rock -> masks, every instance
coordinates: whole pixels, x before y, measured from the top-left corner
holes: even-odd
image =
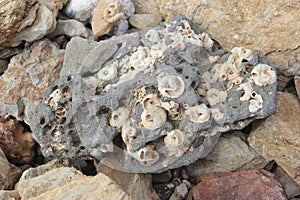
[[[147,200],[159,200],[159,198],[152,186],[152,180],[151,175],[147,174],[139,174],[127,173],[115,170],[106,166],[102,164],[98,164],[97,168],[98,173],[101,173],[105,175],[114,181],[117,185],[121,187],[124,192],[132,199],[136,199],[136,200],[140,199]]]
[[[8,48],[1,49],[0,52],[0,58],[2,59],[6,59],[10,58],[15,55],[21,52],[22,50],[22,49],[17,47],[13,48],[12,47],[8,47]]]
[[[251,133],[248,139],[250,146],[267,160],[273,160],[296,182],[300,185],[300,169],[299,165],[300,155],[300,125],[299,121],[300,117],[300,106],[299,99],[295,95],[287,93],[278,92],[277,99],[277,108],[275,114],[271,116],[264,121],[260,124],[256,124],[257,128]]]
[[[144,29],[138,32],[113,38],[99,42],[91,41],[80,38],[73,38],[67,45],[65,57],[59,80],[48,88],[41,103],[32,109],[32,116],[29,123],[35,139],[40,145],[44,156],[51,156],[69,158],[88,158],[92,157],[117,170],[136,173],[157,173],[189,164],[200,158],[205,157],[216,143],[221,132],[237,129],[242,129],[255,119],[267,117],[275,111],[276,83],[276,74],[274,69],[265,63],[265,58],[246,49],[237,47],[228,52],[221,49],[204,33],[200,32],[189,19],[182,17],[177,17],[165,25]]]
[[[153,13],[155,14],[136,14],[132,15],[129,19],[129,23],[133,26],[137,28],[143,29],[141,28],[151,27],[157,25],[162,21],[162,17],[161,14],[157,13]]]
[[[74,168],[68,167],[60,167],[52,169],[48,167],[45,167],[49,169],[40,169],[44,166],[41,166],[37,168],[32,168],[25,171],[17,185],[17,189],[22,199],[34,199],[38,200],[47,199],[97,199],[95,200],[106,199],[111,200],[118,199],[129,200],[134,198],[129,197],[123,189],[114,181],[105,175],[100,173],[95,176],[85,176],[79,171]],[[139,182],[139,180],[134,180]]]
[[[9,161],[15,164],[30,164],[33,159],[34,155],[34,147],[36,143],[35,142],[32,137],[32,133],[25,130],[23,126],[15,119],[11,118],[12,117],[2,118],[0,116],[0,148],[2,149]]]
[[[296,91],[297,92],[299,99],[300,97],[300,76],[296,76],[295,75],[294,80]]]
[[[114,0],[111,1],[107,0],[99,0],[99,1],[93,12],[92,25],[92,29],[93,33],[96,38],[101,36],[109,32],[112,27],[121,20],[124,16],[123,11],[123,7],[119,0]]]
[[[20,178],[22,172],[19,168],[12,164],[8,162],[7,158],[6,158],[4,153],[1,148],[0,151],[0,190],[11,189],[13,189],[15,184],[19,179],[19,176]]]
[[[300,186],[295,183],[284,171],[281,167],[277,166],[275,170],[274,171],[275,177],[283,186],[286,194],[289,199],[294,197],[298,195],[300,195]]]
[[[184,199],[188,194],[188,188],[186,184],[184,183],[183,183],[179,184],[179,185],[175,187],[174,192],[176,195],[177,196],[181,199]]]
[[[0,77],[2,75],[7,68],[8,66],[8,61],[3,59],[0,59]]]
[[[0,200],[20,200],[21,198],[18,193],[18,191],[14,190],[0,190]]]
[[[122,18],[127,19],[132,16],[135,12],[135,8],[133,3],[132,0],[119,0],[123,7],[123,11],[122,11],[124,15],[124,17]]]
[[[250,2],[244,2],[240,1],[235,3],[228,1],[217,0],[213,1],[201,1],[197,0],[183,1],[174,1],[158,0],[154,1],[146,0],[133,0],[136,7],[136,13],[155,13],[159,10],[166,20],[178,15],[185,15],[194,20],[202,31],[206,32],[214,39],[220,43],[223,48],[229,50],[236,46],[242,46],[258,53],[266,54],[272,65],[278,66],[278,70],[288,75],[295,75],[300,73],[299,63],[300,47],[300,38],[298,34],[300,27],[299,20],[300,22],[299,8],[299,4],[298,0],[292,0],[288,2],[284,0],[277,1],[267,0],[262,2],[258,0]]]
[[[77,37],[75,36],[92,39],[92,34],[91,30],[90,30],[84,26],[84,24],[76,20],[70,19],[68,20],[58,20],[57,23],[55,30],[47,37],[53,38],[57,37],[55,36],[65,35],[69,37]]]
[[[75,19],[84,23],[87,23],[91,21],[93,11],[99,0],[69,0],[63,10],[64,13],[71,18]]]
[[[129,26],[128,21],[122,18],[122,19],[111,28],[108,34],[111,35],[116,35],[116,36],[124,34],[128,30]]]
[[[24,115],[22,105],[21,98],[27,98],[33,101],[42,99],[43,94],[47,87],[58,79],[63,60],[64,51],[57,48],[57,46],[48,40],[43,40],[35,43],[28,49],[26,49],[21,53],[11,59],[8,69],[5,72],[1,77],[0,82],[0,90],[1,94],[0,101],[0,112],[11,114],[17,118],[23,119]]]
[[[243,171],[228,173],[206,174],[198,178],[202,181],[195,186],[194,186],[190,192],[188,199],[200,200],[217,199],[215,200],[224,199],[235,199],[246,200],[255,198],[260,199],[268,199],[285,200],[287,199],[284,190],[279,182],[274,179],[274,175],[267,171],[260,169],[255,169],[253,170]]]
[[[230,172],[240,170],[252,169],[265,167],[270,161],[267,161],[250,147],[242,139],[242,138],[238,136],[243,134],[240,132],[236,132],[236,134],[231,134],[229,135],[225,134],[221,137],[216,145],[210,153],[204,158],[200,159],[191,165],[187,166],[187,171],[190,176],[196,176],[200,174],[206,173],[225,172]]]

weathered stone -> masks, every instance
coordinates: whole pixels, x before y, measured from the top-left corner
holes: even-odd
[[[94,10],[93,13],[92,24],[91,22],[93,32],[95,37],[99,37],[109,32],[112,27],[117,23],[124,17],[122,4],[117,0],[99,0],[99,1]]]
[[[22,198],[19,195],[19,194],[17,190],[0,190],[0,200],[19,200]]]
[[[71,157],[92,157],[113,168],[130,172],[148,173],[153,172],[157,173],[189,164],[201,157],[205,157],[216,143],[221,132],[243,128],[255,119],[267,117],[275,111],[276,83],[276,72],[271,66],[267,65],[264,57],[243,48],[235,48],[228,52],[224,51],[209,38],[207,34],[200,32],[189,19],[182,17],[172,19],[168,24],[142,30],[138,32],[109,39],[98,43],[80,38],[74,38],[68,43],[63,67],[58,81],[47,89],[42,102],[32,110],[33,113],[29,123],[33,132],[33,136],[40,145],[44,156]]]
[[[189,195],[188,199],[201,200],[218,199],[237,199],[241,200],[258,199],[268,199],[285,200],[287,199],[284,190],[279,182],[275,180],[273,174],[262,169],[258,170],[254,170],[244,171],[237,172],[227,173],[205,174],[198,178],[202,181],[193,187]]]
[[[132,16],[135,12],[135,8],[133,3],[132,0],[119,0],[119,1],[122,5],[123,7],[123,11],[122,11],[124,15],[124,17],[122,18],[127,19]]]
[[[278,165],[296,182],[300,185],[300,162],[299,164],[300,156],[300,125],[299,121],[300,117],[300,106],[299,99],[295,95],[288,93],[278,92],[277,101],[277,108],[275,114],[271,116],[264,121],[260,124],[256,124],[257,128],[251,133],[248,139],[250,146],[253,148],[267,160],[275,160]]]
[[[137,200],[141,199],[146,200],[159,200],[159,198],[152,186],[152,180],[151,175],[145,174],[136,174],[123,172],[115,170],[106,166],[102,164],[99,164],[97,168],[99,172],[107,176],[111,179],[116,182],[116,184],[120,186],[125,193],[132,199],[136,199]]]
[[[0,59],[0,75],[2,75],[7,68],[8,66],[8,61],[3,59]]]
[[[200,29],[208,33],[211,37],[219,42],[223,48],[229,50],[236,46],[243,46],[256,52],[266,54],[272,64],[279,67],[277,68],[288,75],[295,75],[300,73],[300,47],[300,39],[299,35],[300,25],[298,22],[300,19],[299,11],[300,7],[298,0],[285,1],[285,0],[276,1],[270,0],[263,1],[256,0],[249,2],[243,1],[235,2],[219,0],[209,1],[202,1],[196,0],[182,1],[160,0],[153,1],[145,0],[133,0],[136,7],[136,13],[157,13],[157,9],[161,12],[166,20],[178,15],[185,15],[191,18],[198,24]]]
[[[43,40],[33,44],[29,49],[25,49],[23,52],[12,58],[8,67],[4,74],[1,76],[0,83],[0,91],[1,95],[0,100],[0,111],[3,113],[9,113],[18,118],[23,118],[23,109],[20,100],[25,97],[31,100],[41,100],[44,93],[47,87],[58,79],[63,60],[64,51],[57,48],[57,46],[48,40]]]
[[[10,58],[15,55],[21,52],[22,50],[22,49],[17,47],[13,48],[11,47],[7,47],[9,48],[5,48],[1,50],[0,51],[0,59],[6,59]]]
[[[91,20],[93,11],[99,0],[69,0],[64,9],[63,10],[64,13],[68,16],[84,23],[86,23],[90,21]]]
[[[129,27],[129,25],[128,21],[122,18],[122,19],[111,28],[108,34],[111,35],[118,35],[116,36],[120,35],[125,34]]]
[[[25,130],[23,126],[16,120],[10,117],[4,118],[0,118],[0,148],[2,149],[9,161],[15,164],[24,164],[28,163],[29,164],[32,160],[34,156],[34,147],[36,143],[35,142],[32,137],[32,133]]]
[[[298,195],[300,195],[300,186],[295,183],[295,181],[291,179],[281,167],[277,166],[275,170],[274,171],[275,177],[283,186],[287,195],[287,196],[289,199],[294,197]]]
[[[238,136],[242,134],[240,131],[240,133],[232,134],[228,135],[226,134],[221,137],[216,145],[208,155],[204,158],[200,159],[191,165],[187,166],[187,171],[190,176],[196,176],[200,174],[206,173],[225,172],[230,172],[240,170],[252,169],[265,167],[269,162],[257,153],[243,141],[241,137]]]
[[[55,30],[49,35],[48,36],[48,37],[53,38],[57,36],[64,35],[68,36],[69,37],[74,37],[78,36],[80,37],[92,39],[92,34],[91,30],[90,30],[84,26],[84,24],[76,20],[70,19],[68,20],[58,20],[57,23]]]
[[[129,19],[129,23],[133,26],[142,29],[142,28],[151,27],[157,25],[162,21],[162,17],[160,13],[155,13],[153,14],[136,14],[132,15]]]
[[[295,86],[299,99],[300,97],[300,76],[295,76],[294,79]]]
[[[13,189],[15,184],[19,179],[19,176],[20,178],[22,172],[19,168],[8,162],[7,158],[6,158],[4,153],[0,147],[0,190],[11,189]]]

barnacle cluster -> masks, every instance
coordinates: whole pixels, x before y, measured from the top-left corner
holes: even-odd
[[[60,87],[52,89],[50,93],[45,97],[45,103],[54,113],[66,113],[66,119],[75,123],[76,131],[85,150],[92,156],[98,159],[115,160],[110,163],[124,163],[119,166],[112,164],[119,169],[134,172],[157,172],[188,164],[197,158],[206,156],[217,140],[220,132],[242,128],[255,117],[259,119],[271,113],[267,103],[274,100],[276,88],[276,74],[273,68],[265,63],[261,63],[260,57],[249,50],[241,47],[237,47],[228,52],[219,49],[214,45],[214,41],[205,33],[201,33],[190,20],[184,17],[177,17],[166,24],[140,31],[138,37],[122,41],[120,48],[117,52],[89,75],[77,75],[70,78],[76,77],[76,81],[69,84],[72,99],[71,106],[59,111],[59,104],[64,94]],[[118,151],[118,156],[106,157],[106,154]],[[64,127],[60,130],[64,133]]]

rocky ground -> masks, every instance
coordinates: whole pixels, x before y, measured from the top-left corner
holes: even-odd
[[[0,199],[162,199],[166,200],[195,199],[300,199],[300,23],[300,5],[297,0],[283,1],[241,1],[232,3],[220,0],[207,1],[191,0],[185,1],[151,0],[26,0],[0,0]]]

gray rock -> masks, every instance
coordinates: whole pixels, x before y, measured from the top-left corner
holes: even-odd
[[[62,11],[68,16],[84,23],[88,23],[92,17],[93,11],[98,2],[98,0],[70,0]]]
[[[111,35],[121,35],[125,33],[128,30],[129,26],[128,21],[124,19],[121,19],[119,22],[112,27],[108,34]]]
[[[60,74],[60,79],[45,92],[43,102],[33,109],[35,115],[31,115],[30,124],[34,137],[41,146],[44,156],[69,157],[92,157],[113,168],[129,172],[157,173],[189,164],[207,155],[216,143],[221,132],[244,127],[255,118],[263,118],[273,113],[275,109],[276,77],[274,69],[266,64],[263,56],[259,56],[244,48],[236,48],[229,53],[219,49],[207,34],[200,32],[190,20],[184,17],[177,17],[170,21],[166,26],[162,25],[152,28],[144,29],[140,32],[116,37],[98,43],[75,37],[67,45],[63,67]]]
[[[8,65],[8,61],[4,59],[0,59],[0,75],[7,69]]]

